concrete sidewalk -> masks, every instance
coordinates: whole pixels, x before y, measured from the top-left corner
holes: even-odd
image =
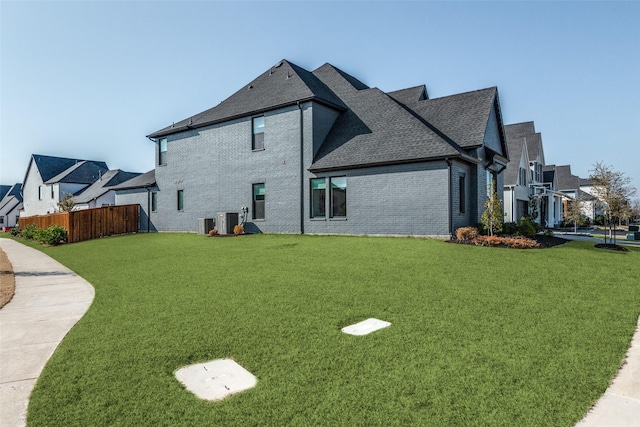
[[[6,254],[12,264],[15,275],[16,291],[12,300],[0,310],[0,426],[5,427],[22,426],[26,425],[26,411],[30,394],[45,364],[67,333],[86,312],[94,298],[94,288],[85,280],[56,261],[41,252],[7,238],[0,238],[0,247]]]

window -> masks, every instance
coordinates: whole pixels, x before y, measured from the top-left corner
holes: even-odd
[[[157,192],[152,192],[151,195],[151,210],[152,212],[156,212],[157,210]]]
[[[158,164],[161,165],[166,165],[167,163],[167,139],[162,137],[159,141],[159,153]]]
[[[524,186],[526,186],[526,179],[527,175],[526,173],[526,169],[522,168],[519,168],[519,185]]]
[[[253,184],[253,219],[265,219],[265,183],[260,183],[258,184]]]
[[[330,178],[331,196],[331,217],[346,217],[347,213],[347,186],[346,177],[337,177],[333,178]]]
[[[461,213],[465,213],[466,207],[465,201],[466,201],[465,177],[464,175],[460,175],[462,176],[459,176],[459,212]]]
[[[183,190],[178,190],[177,193],[177,210],[182,211],[184,208],[184,197]]]
[[[326,214],[326,203],[325,205],[326,197],[326,178],[317,178],[311,180],[311,218],[325,218]]]
[[[4,224],[4,216],[0,216],[0,224]]]
[[[44,196],[43,186],[39,186],[39,200],[43,200]]]
[[[50,189],[51,191],[51,198],[53,199],[55,197],[54,192],[54,185],[52,184]]]
[[[486,170],[486,177],[487,197],[491,198],[493,193],[496,188],[496,176],[492,171],[488,170]]]
[[[252,150],[264,150],[264,116],[259,116],[252,119],[253,132],[252,137]]]

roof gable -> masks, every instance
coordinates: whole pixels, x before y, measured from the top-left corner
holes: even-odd
[[[514,186],[518,184],[518,179],[520,166],[524,158],[524,163],[528,165],[528,152],[526,139],[518,137],[514,138],[507,138],[507,144],[510,155],[511,161],[508,163],[504,173],[504,186]],[[505,130],[510,126],[505,126]]]
[[[123,182],[117,185],[113,186],[113,190],[121,190],[139,188],[146,188],[154,186],[156,184],[155,175],[155,169],[154,169]]]
[[[314,162],[310,169],[315,171],[350,168],[383,164],[421,161],[438,157],[456,156],[462,153],[425,125],[391,97],[376,88],[359,90],[355,89],[342,97],[349,110],[340,115],[315,156]]]
[[[411,103],[428,99],[427,89],[425,85],[421,85],[410,88],[408,88],[387,93],[389,96],[393,98],[397,101],[404,104]]]
[[[260,113],[289,105],[294,105],[298,102],[313,100],[338,109],[343,109],[344,105],[338,97],[330,90],[312,73],[286,60],[282,60],[215,107],[178,122],[149,135],[150,138],[163,136],[193,128],[201,127],[237,118]]]
[[[490,114],[496,98],[497,89],[494,87],[485,89],[433,99],[427,99],[407,104],[408,107],[415,111],[430,123],[449,137],[463,148],[470,148],[482,146]]]

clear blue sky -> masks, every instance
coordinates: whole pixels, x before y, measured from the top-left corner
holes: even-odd
[[[283,58],[311,71],[328,61],[371,86],[390,91],[425,83],[431,98],[494,86],[498,86],[505,124],[533,121],[542,134],[547,164],[570,164],[574,173],[586,178],[595,161],[603,161],[630,177],[640,191],[640,2],[288,2],[102,1],[34,2],[1,0],[0,184],[22,182],[31,153],[106,161],[111,169],[144,172],[154,168],[154,145],[144,136],[174,122],[214,106]]]

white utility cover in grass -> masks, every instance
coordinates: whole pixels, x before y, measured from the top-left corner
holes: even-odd
[[[355,324],[342,328],[342,331],[345,333],[358,336],[365,335],[380,329],[385,328],[391,325],[392,323],[381,320],[373,318],[370,318]]]
[[[177,370],[175,373],[176,378],[190,391],[200,398],[206,400],[215,401],[223,399],[237,393],[254,387],[257,382],[255,376],[231,359],[219,359],[203,363],[186,366]]]

